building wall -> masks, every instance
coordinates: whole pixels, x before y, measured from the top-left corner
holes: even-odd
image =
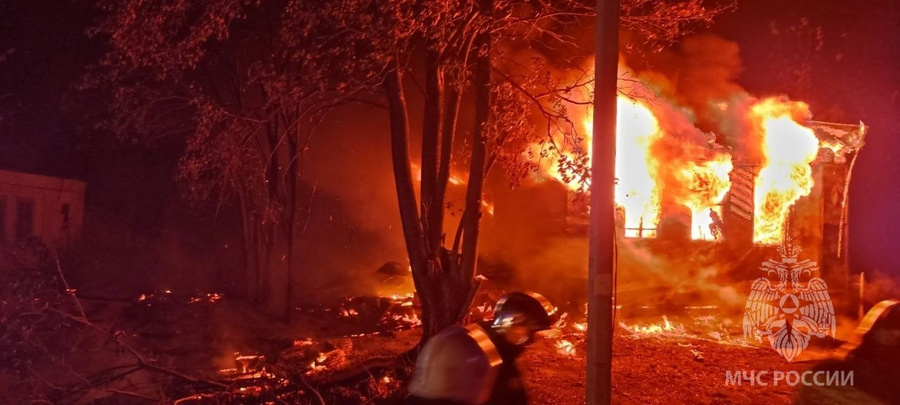
[[[56,246],[66,245],[79,234],[83,220],[85,183],[81,181],[0,170],[0,229],[0,239],[5,243],[12,243],[29,235],[36,236],[46,243]]]

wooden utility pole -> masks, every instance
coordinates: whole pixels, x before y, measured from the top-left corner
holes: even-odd
[[[616,134],[619,7],[619,0],[597,0],[596,12],[595,63],[592,162],[590,191],[591,195],[589,271],[588,323],[587,340],[588,351],[587,366],[587,405],[611,404],[611,384],[613,313],[613,278],[615,266],[615,212],[614,201]]]

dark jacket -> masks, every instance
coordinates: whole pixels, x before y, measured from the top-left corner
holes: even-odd
[[[524,405],[528,403],[527,396],[520,371],[517,366],[516,361],[520,355],[524,352],[524,347],[511,344],[504,338],[496,333],[493,329],[490,324],[481,324],[499,352],[502,362],[488,405]]]

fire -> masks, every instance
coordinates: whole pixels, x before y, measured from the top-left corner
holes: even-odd
[[[804,196],[809,195],[814,183],[810,164],[815,160],[819,149],[819,142],[812,129],[797,122],[797,117],[809,117],[808,107],[805,103],[783,101],[775,98],[767,98],[750,107],[749,118],[754,128],[762,136],[761,147],[763,162],[755,181],[754,200],[754,242],[764,244],[777,244],[782,242],[784,235],[784,223],[790,209],[797,200]]]
[[[490,202],[483,200],[482,201],[482,205],[487,213],[491,215],[494,215],[494,204]]]
[[[686,126],[693,128],[684,116],[673,107],[658,99],[638,99],[620,95],[617,104],[617,116],[616,177],[615,202],[624,212],[625,237],[654,237],[663,212],[663,193],[667,195],[673,204],[685,207],[691,211],[691,238],[711,240],[716,236],[711,232],[712,212],[721,214],[719,205],[732,185],[729,176],[733,167],[730,154],[722,151],[716,151],[687,138],[696,138],[701,131],[694,129],[686,135],[673,133]],[[565,184],[572,190],[578,190],[586,183],[576,174],[563,169],[558,161],[543,166],[544,174]],[[592,139],[592,113],[588,108],[584,113],[582,122],[586,135],[583,150],[590,150]],[[567,162],[577,158],[571,151],[558,151]],[[541,146],[533,145],[532,150]]]
[[[690,160],[690,156],[702,156],[710,154],[701,147],[693,146],[682,146],[688,152],[683,158],[676,160],[669,159],[666,166],[676,169],[669,172],[667,180],[668,188],[666,190],[678,204],[685,206],[691,211],[691,239],[711,240],[715,239],[713,216],[721,216],[721,209],[719,205],[724,198],[731,186],[730,173],[733,168],[730,154],[718,152],[714,152],[705,160],[698,161]]]
[[[691,239],[712,240],[720,238],[723,200],[731,188],[732,150],[716,143],[715,134],[705,134],[694,125],[685,109],[657,95],[646,85],[637,81],[619,81],[626,95],[618,95],[616,137],[616,180],[615,203],[621,209],[620,226],[624,226],[626,237],[656,237],[661,218],[670,216],[690,227]],[[782,98],[768,98],[752,102],[747,109],[731,111],[727,103],[720,103],[721,111],[732,119],[743,122],[749,133],[725,135],[750,135],[751,147],[760,153],[758,157],[739,155],[749,163],[760,164],[754,187],[753,241],[759,244],[776,244],[782,242],[785,222],[792,206],[802,197],[809,195],[814,183],[811,166],[821,146],[835,151],[840,146],[835,142],[822,145],[812,129],[804,124],[811,118],[806,103],[788,101]],[[541,162],[541,174],[562,183],[572,190],[582,190],[589,180],[581,178],[572,168],[583,156],[583,151],[590,151],[592,140],[592,110],[572,104],[566,108],[582,125],[583,138],[580,145],[561,147],[556,145],[571,145],[572,136],[562,131],[552,136],[553,142],[532,144],[529,150],[531,156],[547,156],[548,145],[555,157]],[[680,209],[685,216],[674,216]],[[691,218],[685,218],[689,209]]]
[[[657,182],[657,163],[651,154],[651,146],[662,135],[656,118],[647,106],[643,102],[619,95],[618,99],[617,116],[616,177],[615,202],[625,210],[626,237],[655,236],[655,229],[660,219],[659,186]],[[554,159],[543,166],[543,174],[564,184],[574,192],[580,189],[589,182],[576,173],[563,167],[559,159]],[[593,118],[589,108],[581,121],[586,137],[582,150],[590,150],[592,139]],[[557,150],[565,162],[574,162],[577,158],[576,153],[564,150]],[[532,153],[539,155],[542,146],[536,143],[532,148]]]
[[[455,186],[466,185],[466,182],[460,174],[451,172],[448,176],[447,180],[449,184]],[[422,178],[421,166],[415,162],[411,162],[410,165],[415,182],[420,183]],[[494,215],[494,203],[484,200],[482,200],[481,204],[484,209],[484,212],[492,216]]]
[[[660,324],[640,325],[635,324],[630,326],[620,322],[620,326],[625,330],[637,335],[684,335],[684,326],[670,322],[667,316],[663,316],[663,323]]]
[[[562,355],[570,357],[574,356],[576,354],[575,345],[571,341],[562,339],[556,342],[557,352]]]
[[[460,174],[450,172],[448,176],[448,182],[452,185],[463,185],[467,183]],[[414,180],[417,182],[421,182],[422,177],[421,166],[415,162],[411,162],[410,165]]]
[[[827,149],[831,151],[835,156],[840,156],[843,150],[846,148],[844,144],[836,140],[823,140],[819,142],[822,149]]]
[[[617,125],[616,166],[615,170],[617,181],[615,193],[615,202],[624,209],[625,231],[627,237],[646,236],[655,236],[655,230],[660,220],[660,186],[657,181],[659,165],[651,153],[651,147],[662,136],[657,119],[644,103],[620,95],[617,104]],[[587,119],[592,123],[592,117]]]

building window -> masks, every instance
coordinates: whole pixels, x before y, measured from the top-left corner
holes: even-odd
[[[62,222],[61,229],[65,230],[69,229],[70,225],[70,204],[62,204],[61,208]]]
[[[34,200],[18,200],[16,206],[16,214],[15,237],[16,240],[20,240],[28,236],[33,235],[34,229]]]
[[[4,197],[0,197],[0,242],[5,241],[6,237],[6,201]]]

